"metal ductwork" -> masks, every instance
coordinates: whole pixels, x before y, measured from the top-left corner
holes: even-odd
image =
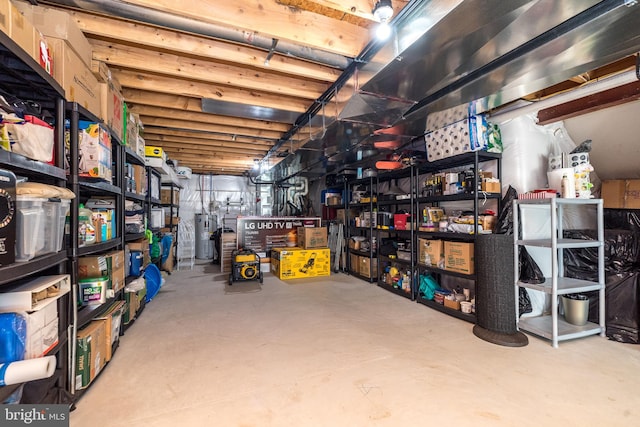
[[[397,134],[412,138],[424,135],[427,114],[476,100],[483,110],[493,109],[540,90],[640,51],[640,3],[630,0],[433,0],[411,3],[412,10],[396,24],[395,36],[364,64],[360,64],[330,100],[338,107],[337,121],[331,125],[320,143],[313,140],[313,146],[322,146],[328,156],[323,162],[330,165],[332,160],[350,161],[349,151],[368,142],[376,132],[395,129]],[[344,131],[348,122],[351,135],[360,135],[360,140],[346,139]],[[317,157],[308,165],[308,170],[314,170],[319,162]],[[298,166],[306,164],[300,155]]]
[[[40,3],[68,7],[136,21],[171,29],[243,44],[269,51],[314,62],[343,70],[349,66],[351,59],[343,56],[294,44],[280,39],[274,47],[273,39],[255,34],[218,26],[210,23],[203,22],[116,0],[106,2],[99,0],[47,0]]]

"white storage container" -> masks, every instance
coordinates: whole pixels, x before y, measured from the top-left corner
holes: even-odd
[[[17,196],[16,201],[16,262],[23,262],[28,261],[34,258],[36,254],[44,249],[44,243],[46,239],[44,233],[44,215],[43,202],[47,199],[25,196]]]
[[[164,208],[153,208],[151,209],[151,213],[150,224],[151,228],[162,228],[164,225]]]

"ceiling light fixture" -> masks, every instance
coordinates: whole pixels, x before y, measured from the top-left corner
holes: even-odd
[[[254,159],[253,164],[253,170],[259,170],[260,168],[260,160],[258,159]]]
[[[384,23],[388,22],[391,18],[393,14],[393,10],[391,0],[377,0],[373,8],[372,13],[374,18],[377,22]]]

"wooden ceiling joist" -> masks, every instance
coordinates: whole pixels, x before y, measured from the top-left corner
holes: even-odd
[[[298,10],[294,14],[289,6],[281,5],[275,0],[249,0],[241,3],[229,1],[225,2],[209,0],[192,0],[188,2],[176,2],[172,0],[128,0],[129,3],[179,16],[183,16],[231,28],[250,28],[257,34],[282,40],[286,40],[314,48],[354,58],[361,52],[369,38],[368,29],[303,10]],[[332,28],[328,33],[327,28]]]
[[[175,137],[188,138],[193,138],[196,144],[205,143],[209,144],[212,143],[228,143],[227,147],[235,147],[234,143],[244,146],[248,144],[261,148],[267,147],[270,148],[273,144],[273,140],[268,140],[237,135],[221,134],[213,134],[205,132],[187,131],[145,125],[144,134],[145,138],[155,135],[157,139],[171,138]]]
[[[226,85],[244,89],[297,97],[310,100],[316,99],[330,86],[326,83],[317,83],[304,80],[271,72],[251,70],[237,66],[213,63],[203,60],[185,57],[157,51],[101,41],[93,39],[93,59],[105,62],[110,66],[132,68],[168,76],[220,85]]]
[[[141,116],[146,116],[204,123],[216,125],[236,127],[240,129],[251,129],[272,131],[282,133],[287,131],[290,127],[289,125],[272,122],[245,119],[211,114],[180,110],[173,108],[166,108],[135,104],[131,104],[130,111],[136,113]],[[239,131],[237,133],[247,133]]]
[[[223,153],[237,153],[239,150],[252,156],[263,156],[267,154],[267,149],[254,146],[250,144],[242,144],[240,143],[232,147],[227,147],[218,143],[203,143],[197,144],[193,143],[193,140],[183,139],[182,142],[173,140],[169,138],[157,139],[150,137],[145,138],[145,140],[148,145],[155,146],[160,146],[166,148],[178,148],[189,147],[195,150],[214,150]]]
[[[131,88],[154,92],[198,98],[208,98],[217,100],[277,109],[301,113],[306,111],[309,105],[308,101],[302,99],[282,95],[278,95],[257,91],[249,91],[236,88],[210,84],[150,73],[142,73],[130,70],[112,68],[113,74],[124,88]]]
[[[281,136],[281,132],[268,131],[267,130],[242,128],[232,126],[214,125],[199,122],[170,119],[147,116],[139,116],[144,125],[159,126],[183,130],[192,130],[216,133],[223,133],[232,135],[239,134],[250,136],[277,139]]]
[[[252,160],[260,156],[255,153],[240,151],[231,152],[227,151],[221,151],[213,147],[209,148],[199,147],[164,144],[163,146],[163,150],[174,155],[191,155],[216,158],[217,159],[222,159],[226,158],[233,159],[250,159]]]
[[[338,78],[341,72],[333,68],[277,54],[270,58],[268,66],[264,63],[267,53],[262,50],[195,35],[173,31],[147,25],[75,11],[71,11],[78,24],[88,37],[114,41],[116,36],[118,40],[134,45],[161,50],[166,49],[170,46],[171,50],[190,56],[196,56],[212,60],[240,64],[258,69],[268,69],[272,71],[324,82],[333,82]]]

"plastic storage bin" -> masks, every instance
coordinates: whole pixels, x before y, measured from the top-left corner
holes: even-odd
[[[44,250],[46,237],[44,231],[45,213],[43,207],[43,202],[47,199],[24,196],[17,196],[16,201],[16,262],[22,262],[29,261]]]
[[[162,208],[153,208],[151,209],[151,213],[150,224],[151,228],[160,228],[164,227],[164,222],[165,218],[164,213],[164,209]]]
[[[65,220],[70,208],[71,200],[64,200],[50,199],[43,201],[42,205],[44,213],[42,227],[44,241],[40,243],[40,237],[38,240],[38,248],[36,256],[59,252],[63,246],[65,230]]]
[[[140,276],[143,260],[143,255],[142,251],[130,251],[130,265],[129,276]]]

